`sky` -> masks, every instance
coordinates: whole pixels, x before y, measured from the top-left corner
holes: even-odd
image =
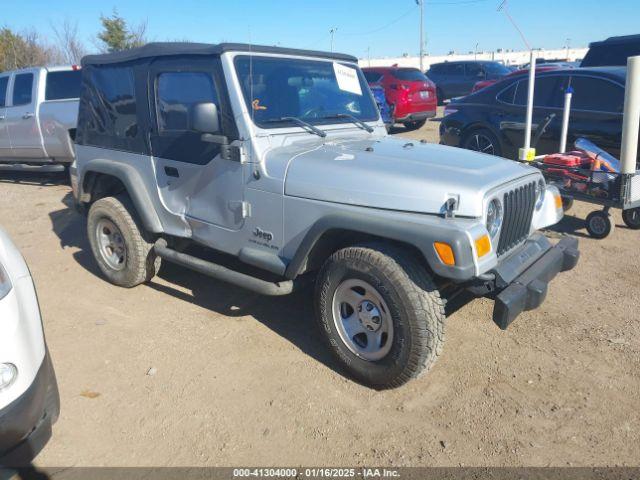
[[[99,2],[87,0],[1,0],[0,27],[6,26],[18,31],[33,29],[46,39],[55,40],[51,25],[68,21],[78,26],[80,36],[90,50],[97,50],[96,34],[100,28],[99,15],[110,15],[114,9],[133,24],[147,22],[148,39],[158,41],[184,40],[211,43],[226,41],[326,50],[331,48],[331,29],[335,29],[332,49],[362,58],[408,55],[416,55],[419,51],[419,10],[414,0],[105,0]],[[589,42],[611,36],[640,33],[638,0],[508,0],[507,9],[533,48],[565,48],[568,40],[572,47],[587,46]],[[496,11],[502,0],[425,0],[424,26],[427,54],[440,55],[453,50],[460,54],[475,51],[491,51],[499,48],[520,50],[525,48],[523,41],[504,13]]]

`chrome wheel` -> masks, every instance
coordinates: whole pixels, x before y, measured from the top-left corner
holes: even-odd
[[[96,223],[96,237],[99,251],[101,256],[110,268],[117,271],[125,269],[127,256],[125,243],[122,234],[116,225],[110,219],[102,218]]]
[[[332,305],[333,320],[342,341],[354,354],[368,361],[375,361],[384,358],[390,351],[393,339],[393,324],[390,312],[380,293],[372,286],[363,280],[355,279],[350,279],[342,282],[334,293]]]
[[[489,154],[494,156],[496,150],[492,140],[486,136],[480,133],[476,133],[471,136],[467,142],[467,149],[480,152]]]

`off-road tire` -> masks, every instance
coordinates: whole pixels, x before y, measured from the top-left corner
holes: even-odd
[[[326,260],[318,276],[315,293],[317,318],[321,330],[334,356],[348,373],[363,384],[378,389],[395,388],[429,370],[441,353],[444,339],[444,304],[430,275],[417,257],[397,247],[378,243],[348,247],[337,251]],[[377,289],[390,310],[394,333],[391,349],[387,355],[376,361],[365,360],[351,351],[339,335],[333,317],[332,306],[334,294],[341,283],[349,279],[362,279]]]
[[[87,230],[89,240],[94,257],[103,275],[112,283],[120,287],[130,288],[151,280],[158,272],[161,260],[153,250],[153,240],[141,225],[134,208],[129,198],[125,193],[112,197],[106,197],[98,200],[92,204],[89,210],[87,220]],[[110,220],[120,230],[125,244],[126,254],[126,264],[122,270],[116,270],[112,268],[105,262],[100,253],[96,233],[97,223],[103,218]]]

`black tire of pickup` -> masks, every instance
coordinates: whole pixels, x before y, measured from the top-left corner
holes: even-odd
[[[338,362],[351,376],[366,386],[378,389],[395,388],[429,370],[441,353],[444,340],[444,325],[445,321],[444,304],[431,277],[418,258],[400,248],[384,244],[372,243],[341,249],[328,258],[320,271],[316,286],[316,303],[317,319],[324,337]],[[393,338],[390,350],[383,358],[376,361],[364,359],[354,353],[340,336],[337,325],[338,320],[334,320],[334,298],[340,285],[353,279],[362,280],[375,288],[388,308],[393,327]]]
[[[162,260],[153,252],[153,240],[144,230],[135,212],[135,209],[126,193],[112,197],[106,197],[98,200],[91,205],[87,218],[87,232],[93,255],[103,275],[112,283],[120,287],[130,288],[151,280],[157,274]],[[115,225],[120,232],[126,253],[126,259],[121,270],[115,269],[107,263],[100,252],[100,247],[97,230],[99,222],[106,219]]]

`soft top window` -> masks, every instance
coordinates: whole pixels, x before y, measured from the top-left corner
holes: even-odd
[[[193,108],[200,103],[218,103],[212,76],[204,72],[166,72],[160,74],[157,81],[157,101],[159,129],[161,132],[166,130],[183,131],[191,130],[190,122]]]
[[[134,73],[134,67],[118,65],[108,66],[94,66],[90,65],[82,69],[82,83],[80,95],[80,105],[76,140],[78,144],[102,147],[118,150],[142,153],[146,151],[145,142],[139,122]]]
[[[69,71],[63,71],[49,72],[47,75],[45,97],[46,100],[57,100],[78,98],[80,94],[81,74],[81,70],[71,70]]]

